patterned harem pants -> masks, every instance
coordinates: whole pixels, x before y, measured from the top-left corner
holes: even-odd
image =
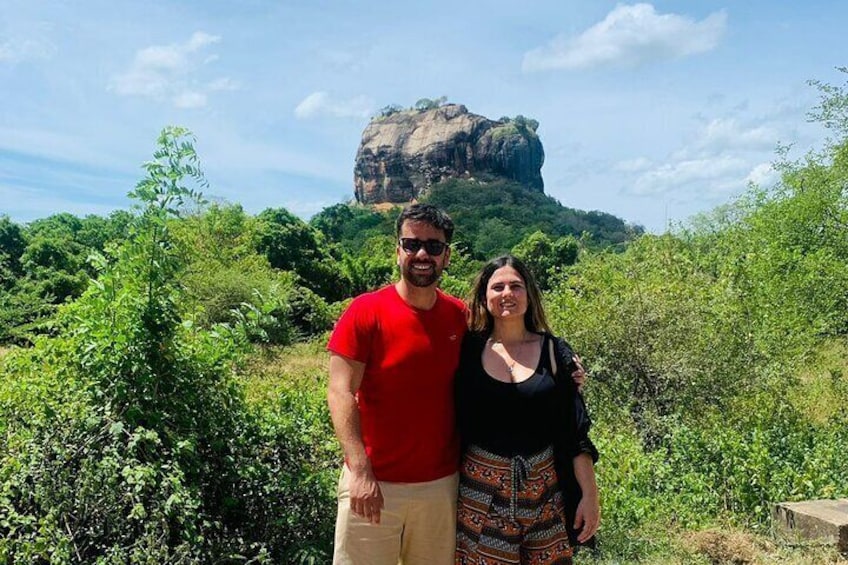
[[[547,449],[528,457],[503,457],[488,452],[476,446],[471,446],[464,455],[460,471],[460,481],[457,514],[457,532],[456,565],[572,565],[572,554],[565,525],[562,496],[558,487],[552,448]]]

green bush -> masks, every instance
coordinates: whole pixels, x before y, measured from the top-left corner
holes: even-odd
[[[348,283],[345,279],[336,259],[332,256],[330,246],[325,240],[322,233],[284,209],[266,209],[258,215],[255,236],[256,249],[267,258],[270,265],[276,269],[292,271],[300,275],[303,285],[331,302],[345,297]]]
[[[313,419],[294,421],[298,391],[286,391],[279,410],[249,407],[234,375],[244,351],[244,335],[223,325],[207,331],[185,319],[184,288],[179,282],[187,266],[186,253],[172,231],[179,210],[199,196],[182,183],[190,178],[203,183],[188,132],[171,127],[162,132],[154,161],[145,165],[148,175],[131,195],[142,203],[129,240],[109,259],[101,257],[96,263],[101,273],[80,298],[60,311],[57,338],[37,338],[35,347],[4,355],[0,375],[0,429],[5,440],[0,446],[0,561],[10,563],[277,563],[326,556],[327,505],[323,503],[331,493],[326,481],[315,479],[315,438],[299,425],[319,426]],[[322,532],[303,539],[299,532]]]
[[[588,398],[602,455],[598,470],[606,515],[599,540],[617,560],[636,561],[654,552],[669,553],[655,533],[730,523],[766,532],[772,504],[787,500],[845,497],[848,490],[848,470],[842,454],[848,452],[848,413],[845,409],[844,360],[823,365],[822,351],[843,351],[848,317],[848,238],[844,237],[848,220],[848,140],[796,162],[777,162],[782,181],[769,190],[753,187],[743,197],[668,234],[641,236],[620,253],[584,251],[577,264],[555,276],[545,299],[554,329],[568,338],[589,364]],[[826,410],[814,403],[821,398]]]

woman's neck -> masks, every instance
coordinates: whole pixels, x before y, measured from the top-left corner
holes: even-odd
[[[518,319],[513,322],[509,321],[495,322],[491,335],[493,341],[509,345],[510,344],[521,343],[526,341],[531,337],[531,333],[525,328],[523,319]]]

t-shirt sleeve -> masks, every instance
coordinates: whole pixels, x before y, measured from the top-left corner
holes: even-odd
[[[374,332],[375,318],[373,308],[369,301],[361,297],[354,300],[339,319],[335,326],[328,342],[327,349],[333,353],[364,363],[368,363],[372,339]]]

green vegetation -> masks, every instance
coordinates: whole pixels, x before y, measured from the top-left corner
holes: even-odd
[[[413,107],[419,111],[425,111],[438,108],[443,105],[447,102],[447,96],[442,96],[435,99],[423,98],[418,100]]]
[[[525,135],[529,133],[535,134],[535,133],[539,126],[539,122],[535,119],[529,118],[519,114],[513,118],[506,116],[501,117],[499,121],[504,125],[499,128],[505,132],[514,133],[523,132]],[[496,138],[505,134],[497,131],[495,133]]]
[[[138,208],[103,218],[59,214],[22,226],[0,216],[0,535],[0,563],[326,563],[330,556],[339,456],[325,405],[327,331],[349,297],[394,278],[394,210],[382,211],[338,203],[305,222],[281,208],[251,216],[239,206],[202,205],[198,191],[205,186],[189,133],[179,128],[167,128],[133,195]],[[598,467],[604,514],[599,555],[579,554],[577,563],[835,563],[838,556],[823,547],[782,544],[769,539],[769,508],[776,501],[848,496],[848,198],[848,94],[844,88],[817,84],[824,98],[814,114],[837,135],[825,148],[798,161],[777,160],[782,182],[770,189],[752,187],[744,196],[669,233],[649,236],[608,214],[571,210],[546,196],[510,183],[455,181],[436,187],[427,199],[449,210],[457,222],[450,267],[441,285],[452,294],[465,295],[482,260],[509,250],[526,259],[539,278],[552,324],[583,355],[591,372],[587,394],[601,457]]]
[[[444,208],[451,214],[457,226],[455,238],[463,243],[473,257],[481,259],[509,251],[526,237],[535,232],[540,231],[554,238],[569,236],[580,238],[585,246],[595,249],[611,246],[622,250],[627,242],[643,232],[642,227],[629,225],[613,215],[596,211],[586,212],[565,207],[555,199],[542,193],[528,190],[520,184],[501,180],[481,184],[474,181],[452,179],[435,185],[423,200]]]
[[[412,107],[406,108],[396,104],[385,105],[372,120],[377,120],[402,112],[422,112],[438,108],[447,103],[447,96],[441,96],[435,99],[422,98],[417,101]]]
[[[787,500],[848,496],[848,468],[842,454],[848,453],[848,365],[843,354],[848,343],[848,193],[848,138],[800,161],[778,163],[783,179],[772,191],[752,188],[747,195],[671,234],[640,237],[622,253],[582,254],[578,263],[561,276],[547,298],[555,325],[591,363],[589,395],[604,455],[599,468],[607,515],[602,540],[616,548],[617,558],[629,562],[647,554],[669,552],[655,533],[727,525],[767,533],[771,503]]]
[[[35,221],[23,228],[4,216],[0,216],[0,305],[0,342],[28,343],[30,334],[50,331],[50,318],[55,314],[57,306],[71,299],[79,297],[86,287],[94,269],[88,260],[90,254],[104,251],[107,243],[125,237],[130,219],[129,212],[118,211],[106,218],[91,215],[81,219],[65,212]]]
[[[0,388],[0,423],[5,441],[0,448],[0,561],[7,563],[143,563],[290,562],[299,556],[326,556],[330,523],[322,504],[327,490],[309,457],[331,460],[298,425],[318,399],[313,396],[305,406],[291,406],[289,397],[248,404],[234,374],[247,344],[241,327],[218,326],[209,331],[194,325],[184,310],[186,299],[180,278],[190,263],[172,228],[185,206],[197,200],[197,193],[183,183],[204,186],[191,140],[183,129],[170,128],[163,131],[154,160],[145,165],[148,175],[131,194],[140,202],[140,213],[131,222],[129,239],[109,255],[94,259],[100,273],[78,300],[59,310],[56,337],[36,339],[34,347],[4,355]]]

